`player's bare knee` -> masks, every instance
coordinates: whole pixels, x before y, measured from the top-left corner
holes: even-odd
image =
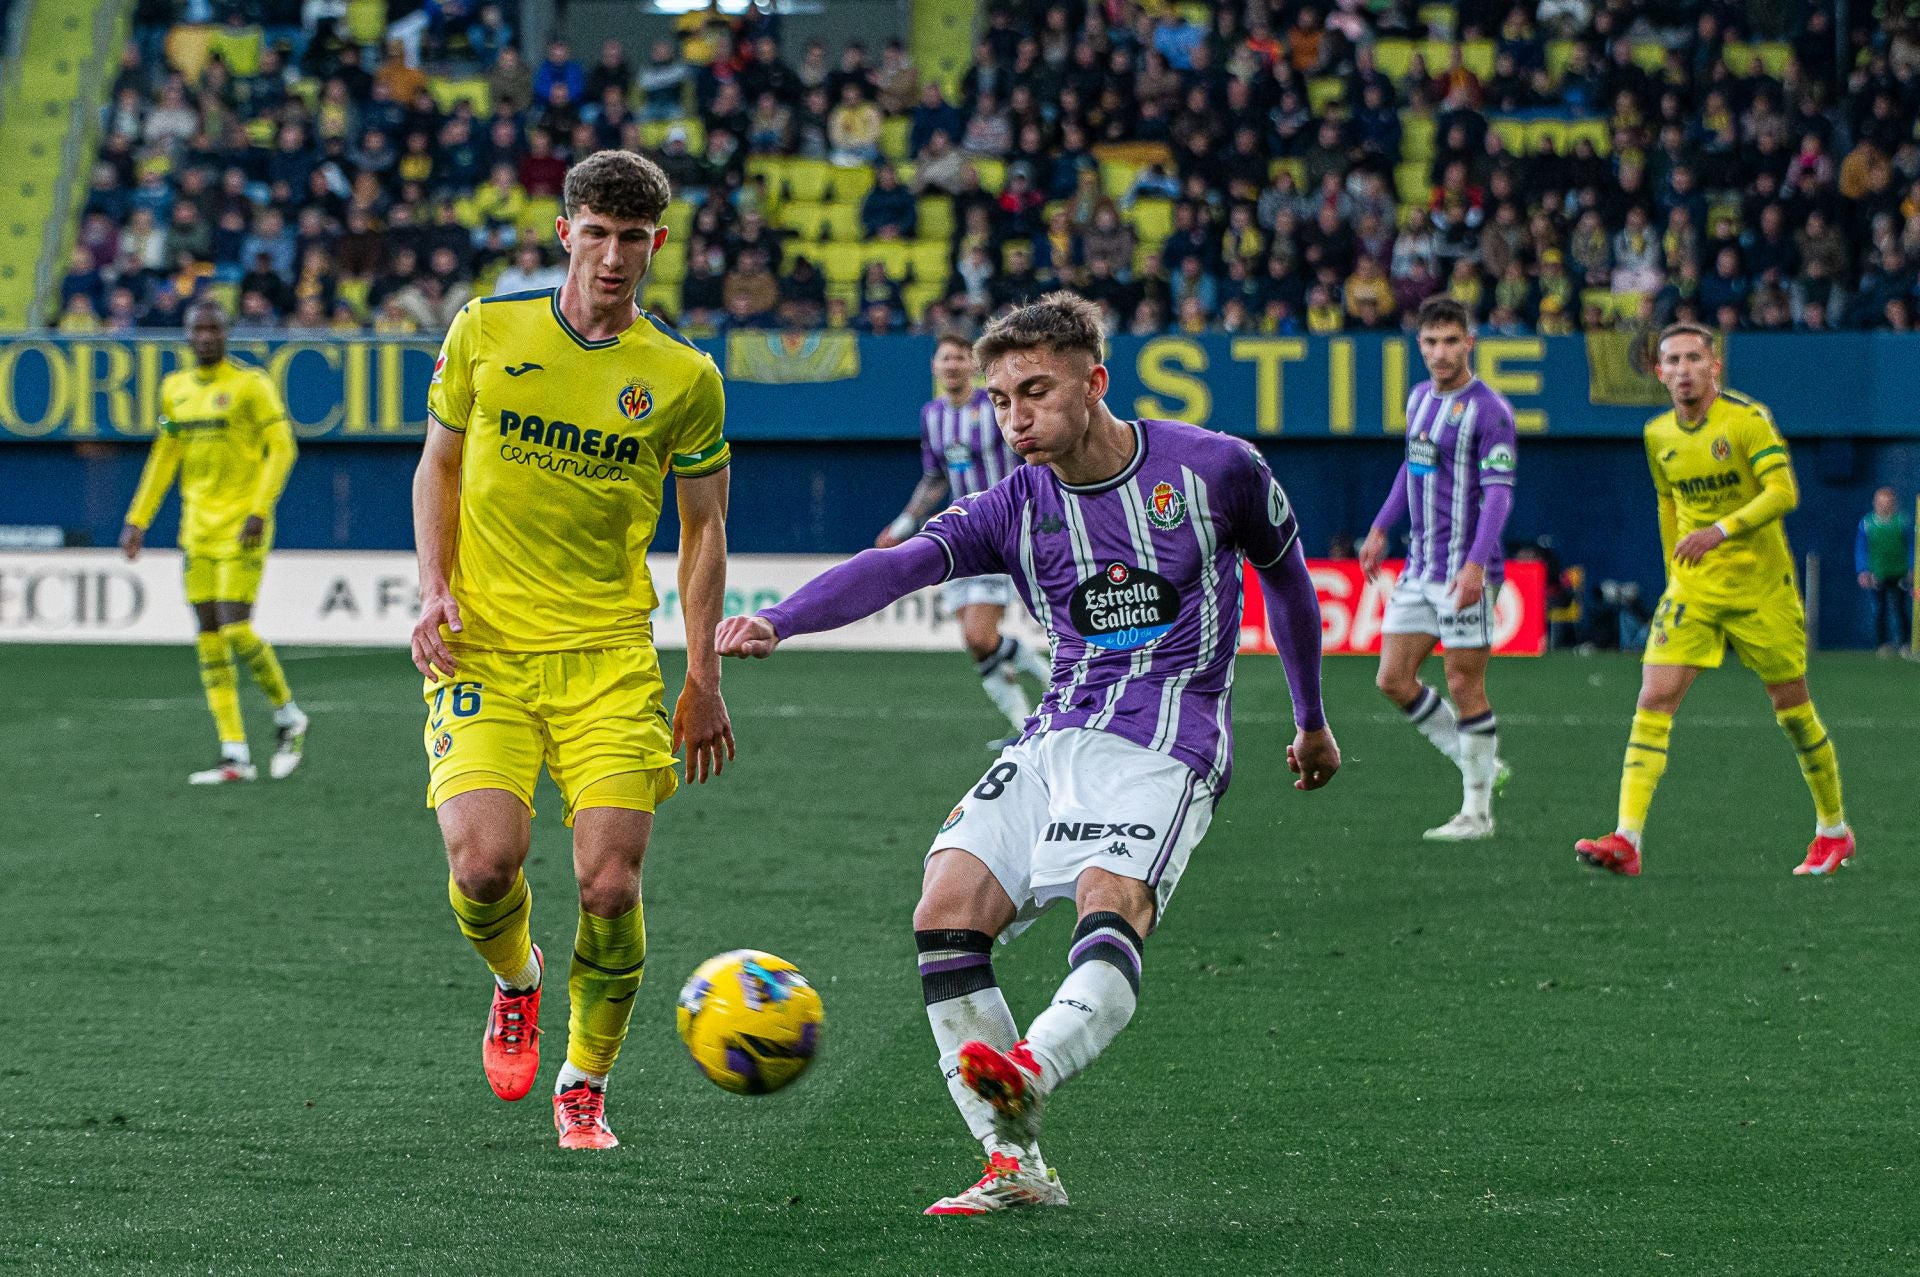
[[[483,840],[461,840],[450,835],[448,839],[448,855],[451,874],[458,889],[469,900],[488,903],[504,898],[513,887],[520,870],[521,857],[508,848],[500,845],[487,846]]]
[[[1417,676],[1382,665],[1376,673],[1375,685],[1380,692],[1397,706],[1403,706],[1419,694],[1420,685]]]
[[[1141,880],[1092,869],[1083,872],[1076,884],[1076,908],[1080,916],[1101,912],[1116,913],[1126,919],[1139,935],[1146,936],[1152,929],[1155,921],[1157,901],[1153,887]]]
[[[1766,690],[1774,710],[1780,712],[1808,703],[1811,699],[1809,687],[1804,677],[1786,682],[1766,685]]]
[[[641,878],[638,868],[621,865],[606,867],[590,875],[583,875],[579,882],[580,905],[584,912],[599,917],[613,918],[629,913],[641,900]]]

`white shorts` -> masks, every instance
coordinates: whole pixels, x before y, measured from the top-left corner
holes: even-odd
[[[1491,647],[1494,630],[1495,602],[1500,586],[1499,581],[1489,581],[1479,603],[1467,609],[1455,611],[1448,585],[1416,580],[1403,576],[1396,583],[1385,610],[1382,632],[1388,634],[1420,634],[1437,636],[1445,647],[1452,649]]]
[[[1192,852],[1209,827],[1215,799],[1202,778],[1178,760],[1104,731],[1079,728],[1043,733],[1007,748],[948,816],[927,855],[957,847],[986,863],[1016,907],[1016,918],[1001,935],[1002,943],[1011,940],[1058,900],[1073,898],[1079,874],[1092,867],[1143,881],[1156,890],[1156,921],[1168,902]]]
[[[986,575],[960,578],[951,581],[942,587],[940,598],[941,605],[948,614],[954,614],[964,607],[983,604],[1005,608],[1012,605],[1016,597],[1011,575]]]

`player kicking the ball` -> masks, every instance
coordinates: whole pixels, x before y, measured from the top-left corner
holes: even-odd
[[[1027,464],[989,491],[962,498],[897,548],[865,551],[759,615],[725,620],[716,645],[723,655],[768,657],[785,638],[847,625],[916,590],[958,577],[1005,572],[1056,643],[1053,682],[1031,723],[947,817],[929,852],[914,925],[926,1006],[951,1094],[987,1154],[986,1174],[973,1186],[928,1208],[928,1214],[971,1214],[1067,1202],[1037,1143],[1046,1100],[1112,1042],[1136,1010],[1144,946],[1227,787],[1231,766],[1230,693],[1241,611],[1241,562],[1252,565],[1265,591],[1299,729],[1287,756],[1303,791],[1325,786],[1341,762],[1320,703],[1320,613],[1289,500],[1249,443],[1178,421],[1119,421],[1103,402],[1109,384],[1097,307],[1057,292],[992,322],[974,348],[1004,434]],[[992,939],[1010,940],[1054,903],[1071,897],[1078,913],[1064,984],[1022,1037],[996,981]]]
[[[1424,834],[1427,840],[1453,842],[1485,839],[1495,832],[1490,800],[1506,769],[1497,757],[1496,720],[1484,687],[1492,639],[1494,605],[1502,578],[1502,534],[1512,504],[1516,471],[1516,433],[1510,404],[1469,370],[1474,340],[1466,308],[1450,298],[1435,297],[1422,304],[1418,316],[1418,343],[1431,378],[1414,388],[1407,405],[1406,459],[1359,552],[1360,566],[1370,577],[1379,569],[1391,530],[1405,517],[1411,526],[1409,555],[1387,604],[1377,686],[1463,774],[1463,805],[1457,816]],[[1443,665],[1450,701],[1419,680],[1419,669],[1438,643],[1444,643]]]
[[[963,336],[948,331],[939,337],[931,367],[941,393],[921,408],[922,476],[902,513],[877,537],[876,545],[884,549],[901,543],[947,501],[987,490],[1022,464],[998,430],[988,393],[973,386],[972,344]],[[996,751],[1017,739],[1032,711],[1019,677],[1023,673],[1045,685],[1051,675],[1045,655],[1000,632],[1000,624],[1014,593],[1011,577],[1001,574],[952,580],[942,589],[941,604],[959,623],[963,640],[990,700],[1007,718],[1015,735],[989,743]]]
[[[1807,688],[1805,616],[1781,519],[1797,506],[1798,492],[1785,444],[1765,406],[1723,389],[1711,330],[1685,322],[1664,329],[1657,343],[1658,375],[1672,396],[1673,408],[1648,421],[1643,434],[1656,493],[1668,581],[1653,620],[1643,658],[1643,680],[1624,756],[1615,832],[1575,843],[1578,858],[1590,867],[1630,876],[1641,872],[1641,835],[1656,787],[1665,770],[1675,715],[1700,670],[1719,667],[1728,644],[1764,685],[1779,725],[1794,748],[1817,813],[1815,837],[1793,874],[1825,876],[1853,857],[1857,844],[1844,815],[1836,752]]]

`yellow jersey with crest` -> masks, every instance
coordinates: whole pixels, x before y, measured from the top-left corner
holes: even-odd
[[[694,477],[716,473],[731,462],[723,432],[724,394],[719,371],[711,358],[645,311],[619,336],[590,342],[573,330],[559,310],[556,289],[474,300],[460,310],[447,334],[428,389],[429,429],[445,428],[463,435],[458,540],[449,586],[462,611],[463,632],[450,638],[460,648],[529,652],[592,650],[651,643],[650,614],[659,603],[645,560],[662,508],[665,474]]]
[[[238,555],[238,541],[247,519],[256,514],[268,523],[266,539],[271,540],[272,516],[297,452],[286,410],[265,372],[224,359],[210,368],[192,367],[171,373],[161,382],[159,429],[126,521],[144,528],[150,524],[177,473],[181,490],[180,548],[191,556]]]
[[[1792,554],[1779,515],[1798,501],[1787,447],[1766,407],[1734,392],[1723,391],[1712,401],[1699,424],[1686,425],[1670,410],[1650,420],[1644,430],[1647,456],[1657,494],[1673,504],[1674,526],[1663,531],[1667,551],[1668,593],[1675,600],[1727,606],[1749,605],[1781,589],[1794,590]],[[1670,557],[1677,539],[1718,522],[1725,523],[1729,538],[1692,565],[1678,563]],[[1781,509],[1751,528],[1733,515],[1769,489],[1777,495]]]

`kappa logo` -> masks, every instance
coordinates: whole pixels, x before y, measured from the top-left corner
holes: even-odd
[[[1716,461],[1725,461],[1729,459],[1732,451],[1730,442],[1726,437],[1722,436],[1715,439],[1711,446],[1711,454]]]
[[[1132,858],[1131,851],[1125,843],[1117,841],[1102,849],[1102,854],[1117,857]]]
[[[1169,483],[1163,481],[1156,484],[1151,491],[1146,516],[1149,523],[1158,530],[1168,531],[1178,528],[1185,520],[1187,513],[1186,498]]]
[[[650,388],[644,383],[636,380],[628,383],[621,391],[617,400],[620,411],[628,420],[639,421],[644,419],[653,411],[654,403]]]
[[[1050,513],[1042,517],[1038,525],[1038,531],[1047,534],[1055,534],[1064,530],[1064,523],[1058,515]]]
[[[544,370],[543,365],[535,362],[527,362],[515,367],[507,367],[503,370],[511,377],[517,378],[530,372]]]

